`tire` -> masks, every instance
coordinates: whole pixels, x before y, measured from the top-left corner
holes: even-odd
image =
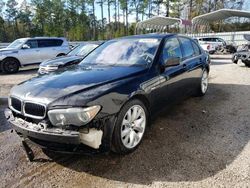
[[[238,63],[238,60],[232,60],[233,63],[236,64]]]
[[[133,152],[140,144],[145,134],[149,121],[149,114],[147,109],[144,104],[144,103],[137,99],[134,99],[125,104],[120,111],[118,115],[117,120],[115,124],[112,141],[112,151],[118,154],[127,154]],[[136,115],[132,113],[137,111],[139,113]],[[135,116],[140,115],[136,118],[133,118],[133,114]],[[137,121],[138,125],[137,127],[135,121]],[[130,113],[130,117],[129,119],[129,115]],[[131,121],[128,120],[130,119]]]
[[[235,59],[236,56],[233,56],[232,61],[233,63],[237,64],[238,63],[238,59]]]
[[[250,67],[250,62],[244,62],[244,63],[246,67]]]
[[[203,96],[206,94],[208,87],[208,83],[209,85],[208,80],[208,76],[209,74],[207,69],[204,69],[201,76],[199,85],[197,91],[196,96]]]
[[[2,63],[2,70],[4,73],[11,74],[18,72],[20,66],[18,65],[20,65],[18,61],[19,60],[17,60],[13,58],[7,58],[3,60]]]

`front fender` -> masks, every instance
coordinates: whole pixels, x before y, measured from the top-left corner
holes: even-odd
[[[5,55],[0,55],[0,62],[4,60],[7,56]]]

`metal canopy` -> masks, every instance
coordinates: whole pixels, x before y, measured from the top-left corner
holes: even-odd
[[[163,26],[172,25],[178,23],[182,22],[181,21],[181,19],[177,18],[166,17],[162,16],[156,16],[154,17],[153,17],[143,21],[137,23],[137,27],[142,27],[142,28],[150,26]]]
[[[137,23],[136,28],[137,31],[141,29],[150,29],[158,31],[163,31],[167,26],[172,25],[178,24],[178,26],[181,22],[181,19],[177,18],[166,17],[162,16],[156,16],[154,17],[153,17],[143,21]]]
[[[202,24],[206,25],[211,22],[221,20],[223,20],[227,18],[234,17],[241,17],[250,18],[250,11],[246,11],[231,9],[221,9],[219,10],[205,14],[195,17],[192,20],[192,24],[195,25]]]

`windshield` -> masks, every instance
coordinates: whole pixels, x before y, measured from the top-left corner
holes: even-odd
[[[126,39],[114,40],[106,42],[91,53],[82,61],[80,65],[89,64],[114,65],[146,65],[152,62],[158,46],[160,42],[160,40],[159,39],[151,38],[143,38],[139,39]]]
[[[14,41],[6,48],[14,48],[14,49],[18,48],[22,46],[26,40],[24,39],[18,39]]]
[[[99,46],[96,44],[82,44],[84,45],[80,45],[75,48],[70,52],[69,51],[68,55],[73,55],[71,56],[76,55],[81,56],[85,56],[90,52],[97,47]]]

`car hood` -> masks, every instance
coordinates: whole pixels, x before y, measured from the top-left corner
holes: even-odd
[[[54,59],[47,60],[41,63],[40,66],[44,67],[45,66],[52,66],[65,65],[66,63],[74,61],[83,59],[83,57],[79,56],[59,56],[61,57],[52,58]]]
[[[110,67],[106,66],[85,67],[81,65],[77,65],[69,68],[64,71],[57,71],[53,73],[48,75],[44,75],[33,78],[18,85],[13,87],[9,95],[17,97],[23,100],[33,101],[45,104],[49,104],[57,99],[81,92],[86,92],[97,88],[102,86],[102,91],[105,91],[105,85],[109,85],[107,86],[110,87],[111,83],[118,82],[124,79],[133,77],[138,76],[146,72],[147,68],[140,66],[114,66]]]
[[[0,53],[10,53],[14,51],[17,51],[19,49],[11,48],[2,48],[1,50],[0,48]]]

